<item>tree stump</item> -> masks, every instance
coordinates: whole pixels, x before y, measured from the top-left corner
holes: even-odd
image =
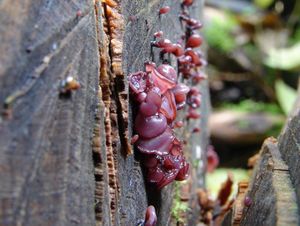
[[[259,158],[256,164],[248,190],[243,197],[242,203],[242,205],[235,204],[231,213],[228,213],[222,225],[231,225],[235,223],[238,225],[255,225],[259,226],[278,225],[284,225],[295,226],[300,224],[300,179],[299,175],[300,161],[300,94],[295,105],[295,109],[288,118],[287,122],[278,139],[272,138],[266,139],[259,154]],[[246,198],[252,202],[247,204]],[[235,212],[239,212],[242,214],[236,215]]]
[[[160,192],[148,189],[139,160],[139,156],[130,144],[133,113],[129,100],[127,74],[143,69],[144,62],[151,59],[150,44],[154,32],[162,30],[170,40],[175,41],[184,33],[178,18],[181,1],[144,0],[92,1],[75,0],[71,1],[39,1],[27,0],[22,2],[3,0],[0,4],[0,52],[0,110],[2,114],[0,118],[0,176],[1,180],[0,193],[0,225],[135,225],[139,220],[144,218],[146,207],[151,204],[156,207],[159,221],[158,225],[170,225],[173,194],[173,186],[169,185]],[[198,220],[199,209],[197,206],[195,189],[203,184],[206,146],[208,142],[208,134],[206,128],[209,109],[209,97],[206,81],[201,86],[203,97],[201,110],[202,120],[186,121],[186,127],[178,132],[181,139],[186,140],[185,155],[201,164],[193,164],[190,178],[182,190],[186,191],[184,200],[191,209],[184,217],[190,226]],[[61,95],[61,82],[71,76],[80,83],[80,88],[69,95]],[[197,0],[190,10],[192,16],[199,19],[203,5],[202,0]],[[158,12],[160,8],[168,4],[172,10],[168,14],[159,16]],[[201,134],[191,132],[197,125],[202,128]],[[155,63],[161,63],[156,56]],[[158,50],[153,54],[158,57]]]

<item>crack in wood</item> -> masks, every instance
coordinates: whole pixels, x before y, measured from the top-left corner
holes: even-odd
[[[113,31],[116,25],[111,23],[111,17],[116,14],[111,12],[114,1],[102,2],[97,1],[95,5],[95,10],[97,18],[97,29],[99,46],[100,64],[100,70],[99,74],[100,78],[100,86],[102,91],[100,99],[103,104],[105,139],[105,145],[97,152],[105,152],[106,161],[96,161],[95,168],[96,190],[96,201],[98,207],[105,205],[103,202],[103,189],[98,186],[104,185],[103,177],[107,176],[109,209],[110,218],[108,223],[113,225],[118,224],[117,210],[118,200],[120,189],[117,182],[117,154],[118,147],[117,145],[121,137],[125,137],[125,128],[120,126],[120,124],[127,125],[127,114],[122,114],[122,112],[127,113],[127,109],[119,109],[124,106],[120,104],[123,102],[127,103],[127,95],[123,96],[120,96],[122,93],[119,86],[116,86],[115,81],[116,76],[122,78],[121,63],[121,52],[116,45],[117,44],[112,42]],[[95,208],[97,224],[101,224],[103,216],[102,215],[101,208]],[[95,138],[94,147],[99,146],[96,141],[100,138],[98,129],[96,127],[95,134]],[[104,165],[105,173],[103,170],[103,164]],[[98,119],[98,124],[101,123]]]

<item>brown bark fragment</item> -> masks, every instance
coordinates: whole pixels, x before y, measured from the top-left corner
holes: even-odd
[[[235,226],[239,226],[242,218],[242,214],[244,209],[244,202],[247,192],[247,191],[249,184],[248,182],[239,182],[238,185],[238,192],[236,200],[234,204],[232,221],[232,225]]]

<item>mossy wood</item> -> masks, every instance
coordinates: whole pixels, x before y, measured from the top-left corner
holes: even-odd
[[[148,204],[154,204],[158,212],[159,225],[171,225],[172,185],[159,192],[147,188],[138,154],[134,153],[130,141],[133,114],[129,102],[126,76],[130,73],[143,69],[144,62],[151,59],[150,44],[154,32],[162,30],[167,38],[177,42],[183,31],[178,19],[180,8],[180,1],[145,0],[95,1],[73,0],[75,1],[41,0],[12,1],[4,0],[0,2],[0,109],[2,114],[0,118],[0,205],[0,225],[10,226],[18,225],[134,225],[143,218]],[[187,129],[180,131],[181,138],[187,140],[186,153],[189,159],[203,161],[204,151],[207,144],[207,134],[208,96],[205,82],[202,86],[203,100],[201,121],[185,122]],[[196,204],[195,188],[203,183],[203,164],[194,165],[191,172],[191,178],[188,182],[184,200],[189,203],[190,210],[184,217],[192,226],[197,219],[199,213]],[[68,76],[74,77],[81,85],[80,89],[73,91],[70,96],[62,96],[59,92],[60,82]],[[192,6],[191,15],[199,19],[203,3],[199,0]],[[160,8],[167,5],[171,7],[170,13],[159,17],[158,12]],[[200,126],[201,122],[202,133],[190,133],[195,126]],[[154,51],[155,61],[159,63],[158,51]]]

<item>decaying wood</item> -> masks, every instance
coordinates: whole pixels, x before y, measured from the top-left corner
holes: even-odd
[[[244,204],[243,214],[241,218],[240,225],[299,225],[298,206],[296,200],[295,190],[292,184],[289,173],[289,168],[282,159],[277,145],[277,140],[274,138],[269,138],[265,141],[260,154],[260,158],[254,170],[253,179],[250,184],[247,196],[251,199],[251,205],[247,207]]]
[[[154,1],[150,2],[144,1],[106,1],[96,2],[96,9],[98,21],[98,40],[100,48],[101,58],[100,84],[102,92],[102,99],[105,106],[106,116],[105,126],[106,130],[106,138],[107,168],[110,173],[106,176],[111,181],[109,189],[110,193],[106,193],[114,204],[110,214],[111,222],[116,225],[131,225],[143,218],[147,205],[154,205],[157,210],[159,225],[168,225],[171,220],[172,196],[172,184],[160,192],[152,188],[146,188],[138,154],[132,155],[132,147],[128,145],[128,135],[132,130],[126,131],[127,127],[132,128],[132,117],[134,113],[131,109],[127,112],[128,94],[127,74],[144,69],[144,62],[152,60],[160,64],[158,50],[154,51],[154,59],[151,59],[150,46],[154,32],[161,30],[165,33],[165,37],[177,42],[183,32],[178,19],[178,15],[181,9],[178,1]],[[201,162],[196,168],[192,168],[192,177],[184,190],[188,192],[182,200],[194,206],[185,215],[185,221],[190,220],[192,225],[198,219],[197,212],[195,189],[204,182],[195,180],[196,176],[203,178],[203,161],[205,148],[207,144],[207,134],[205,129],[201,135],[201,145],[199,141],[199,134],[192,134],[191,132],[194,126],[200,126],[200,121],[195,122],[186,122],[186,132],[182,129],[179,133],[180,138],[187,140],[186,155],[192,159],[197,159]],[[202,88],[204,97],[202,126],[206,128],[206,117],[208,113],[207,90],[206,82]],[[158,12],[163,5],[168,5],[173,9],[169,14],[159,17]],[[198,17],[197,12],[201,7],[200,1],[196,1],[196,5],[191,12],[193,16]],[[98,225],[105,217],[96,211]],[[99,200],[99,206],[105,205],[104,200]],[[180,119],[184,119],[186,114],[182,114]],[[183,133],[188,135],[183,138]],[[103,168],[102,164],[98,165]]]
[[[134,225],[143,218],[148,205],[153,204],[157,210],[159,225],[168,225],[171,221],[171,211],[173,198],[171,185],[159,192],[147,187],[139,160],[139,154],[133,152],[133,148],[128,141],[131,135],[134,110],[129,104],[127,77],[129,73],[144,69],[144,62],[151,60],[150,45],[154,32],[163,30],[166,37],[175,42],[180,38],[183,32],[179,22],[180,1],[112,0],[84,1],[80,0],[66,1],[11,1],[5,0],[0,2],[0,54],[0,110],[2,114],[0,118],[0,176],[1,180],[0,193],[0,225]],[[205,150],[208,142],[206,129],[209,106],[207,83],[201,85],[203,100],[201,112],[203,120],[185,121],[186,128],[179,131],[179,137],[186,141],[185,154],[191,163],[191,177],[182,189],[182,201],[187,202],[191,210],[183,215],[188,225],[194,225],[198,217],[199,210],[197,204],[196,188],[203,185]],[[80,89],[72,91],[70,96],[61,96],[59,92],[59,83],[69,75],[80,82]],[[191,10],[191,16],[198,18],[203,3],[199,0]],[[168,4],[172,9],[169,14],[158,16],[159,9]],[[203,128],[200,135],[191,131],[198,126]],[[159,64],[158,50],[154,50],[154,61]],[[190,160],[199,160],[196,165]],[[185,114],[181,113],[181,119],[185,119]]]

